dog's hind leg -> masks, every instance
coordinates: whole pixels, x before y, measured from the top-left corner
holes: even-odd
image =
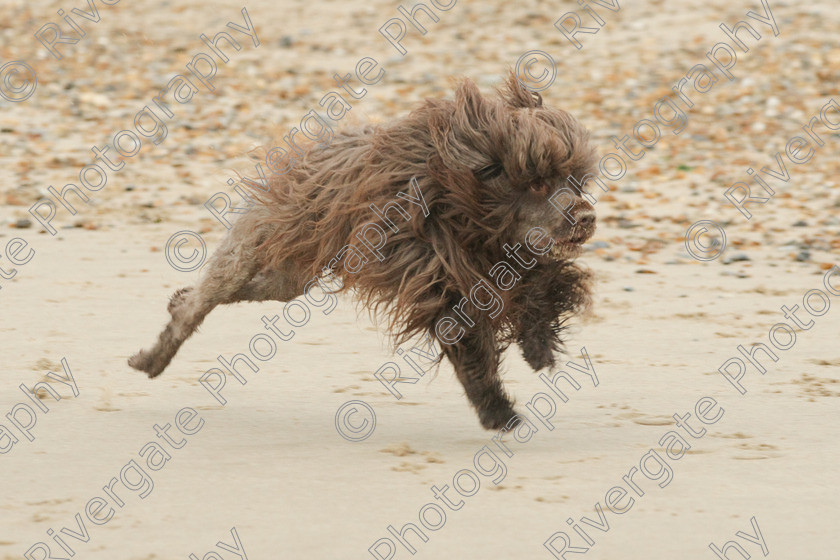
[[[499,373],[501,350],[495,339],[494,332],[489,322],[478,320],[473,328],[468,329],[459,341],[450,345],[442,344],[442,350],[453,365],[457,376],[464,388],[467,397],[476,410],[482,426],[487,429],[498,430],[505,427],[511,418],[516,415],[512,401],[505,393]]]
[[[291,274],[275,269],[263,269],[257,273],[244,285],[219,303],[226,304],[241,302],[280,301],[289,301],[302,294],[302,290]],[[177,290],[171,297],[168,306],[168,311],[173,317],[184,304],[188,295],[194,290],[191,286]]]
[[[243,301],[276,301],[287,302],[303,294],[302,282],[298,279],[291,267],[284,270],[272,269],[264,269],[260,271],[246,284],[230,296],[230,298],[222,303],[233,303]]]
[[[260,223],[261,213],[257,207],[236,221],[222,244],[212,256],[196,287],[176,291],[169,302],[170,321],[161,333],[155,346],[148,350],[142,350],[129,359],[129,366],[147,373],[151,377],[156,377],[166,368],[180,347],[217,305],[242,300],[238,296],[263,266],[260,254],[255,249],[265,239],[268,229]]]

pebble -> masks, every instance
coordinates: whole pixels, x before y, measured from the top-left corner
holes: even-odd
[[[623,219],[619,219],[618,226],[619,228],[626,229],[631,229],[641,227],[641,224],[635,223],[629,220]]]
[[[750,257],[743,253],[738,253],[729,257],[728,257],[723,260],[723,264],[727,265],[732,263],[737,262],[751,261]]]
[[[752,182],[744,170],[771,166],[780,145],[789,171],[792,165],[783,150],[787,139],[824,105],[826,93],[840,76],[840,52],[835,41],[836,22],[806,8],[785,22],[781,36],[761,36],[762,57],[739,57],[734,82],[719,80],[708,93],[698,96],[680,135],[663,125],[659,142],[638,162],[624,158],[628,171],[620,181],[606,183],[610,192],[591,191],[598,200],[599,239],[586,245],[599,261],[626,262],[664,274],[672,264],[699,265],[684,249],[686,227],[703,218],[720,223],[730,237],[729,251],[709,266],[754,261],[756,266],[795,268],[790,261],[816,263],[840,252],[840,200],[836,193],[836,151],[840,139],[828,134],[812,160],[798,168],[801,173],[764,204],[748,205],[754,216],[749,222],[721,199],[726,188],[738,181]],[[382,122],[407,114],[425,97],[452,96],[451,77],[469,76],[488,94],[502,77],[503,69],[523,51],[536,47],[553,55],[563,41],[543,3],[532,1],[533,11],[516,3],[500,3],[439,13],[442,21],[424,36],[409,26],[404,43],[409,52],[405,57],[383,42],[375,29],[388,19],[376,6],[367,6],[346,21],[346,32],[324,35],[322,22],[302,9],[257,50],[248,45],[231,54],[231,64],[219,65],[215,92],[200,90],[189,103],[171,105],[176,117],[168,122],[170,136],[157,147],[144,140],[139,156],[125,159],[126,168],[92,197],[95,204],[80,211],[87,221],[94,216],[104,224],[128,212],[154,208],[145,219],[160,221],[159,212],[176,204],[193,219],[208,217],[202,201],[223,188],[230,169],[254,170],[235,155],[270,140],[274,126],[287,133],[327,91],[336,89],[331,73],[352,73],[358,58],[374,55],[386,73],[380,83],[367,86],[368,94],[352,101],[351,116]],[[204,45],[161,37],[193,37],[212,28],[196,29],[198,18],[149,17],[149,36],[129,49],[123,29],[136,29],[136,11],[108,11],[110,28],[97,28],[77,44],[63,46],[65,57],[57,62],[41,47],[31,60],[50,62],[36,95],[1,119],[0,147],[6,179],[0,187],[0,204],[12,213],[1,221],[11,227],[34,228],[26,209],[43,195],[51,182],[57,187],[73,180],[82,166],[90,162],[90,144],[109,142],[116,131],[132,127],[132,117]],[[663,48],[628,26],[609,25],[596,36],[583,37],[585,48],[575,53],[576,64],[559,64],[556,85],[542,92],[545,103],[578,115],[593,132],[593,143],[600,155],[618,151],[609,138],[631,133],[639,118],[651,117],[652,106],[712,43],[675,36],[675,48]],[[9,43],[32,25],[29,11],[12,11],[1,34]],[[698,14],[698,24],[715,30],[722,16],[714,10]],[[618,34],[640,42],[602,57]],[[59,208],[55,227],[73,223],[73,216]],[[287,65],[289,53],[301,58],[301,64]],[[350,79],[357,91],[363,85],[354,77]],[[479,48],[494,43],[498,49]]]

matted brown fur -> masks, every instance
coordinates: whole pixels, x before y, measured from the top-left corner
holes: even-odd
[[[474,83],[466,79],[459,84],[454,100],[427,100],[409,115],[380,126],[362,126],[336,133],[332,141],[310,145],[288,173],[271,176],[267,187],[254,192],[261,203],[237,220],[221,248],[216,252],[196,289],[178,291],[169,306],[173,317],[154,349],[140,352],[129,363],[154,377],[163,371],[179,347],[215,305],[237,301],[288,300],[302,294],[313,278],[330,276],[335,291],[352,289],[364,306],[385,317],[396,344],[422,333],[431,333],[452,363],[485,428],[501,428],[514,414],[511,401],[502,388],[498,370],[501,354],[510,342],[518,342],[534,370],[553,365],[565,319],[589,305],[589,274],[571,262],[594,229],[594,212],[578,190],[568,212],[559,212],[547,198],[573,178],[581,183],[593,170],[595,156],[584,127],[566,112],[544,106],[540,96],[525,89],[512,74],[495,97],[482,97]],[[473,323],[458,342],[447,345],[435,332],[435,326],[481,280],[493,284],[488,272],[502,260],[512,264],[522,278],[509,290],[496,289],[504,308],[495,318],[469,304],[462,308]],[[523,244],[528,230],[542,227],[557,246],[544,256],[521,250],[531,267],[517,266],[509,251],[512,245]],[[378,224],[387,234],[381,261],[365,249],[356,236],[368,223]],[[360,247],[369,260],[353,274],[335,258],[346,245]],[[396,200],[409,218],[395,209],[388,214],[396,232],[379,218],[370,205],[382,208]],[[414,178],[428,210],[397,197],[398,193],[412,193],[409,182]]]

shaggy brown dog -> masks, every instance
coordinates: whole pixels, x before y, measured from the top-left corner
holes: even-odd
[[[594,154],[584,127],[566,112],[544,106],[540,95],[524,88],[512,74],[494,99],[481,96],[473,81],[462,81],[453,100],[429,100],[406,117],[382,126],[369,126],[337,133],[330,143],[311,147],[290,172],[271,179],[258,204],[235,222],[226,239],[211,259],[197,287],[176,291],[168,305],[172,317],[154,348],[137,353],[128,364],[155,377],[165,369],[181,345],[216,305],[245,301],[289,301],[303,294],[310,281],[330,276],[342,285],[334,291],[353,287],[361,302],[374,311],[384,310],[397,344],[418,334],[429,333],[441,344],[485,429],[501,429],[516,414],[499,376],[500,357],[509,344],[517,341],[527,362],[536,370],[553,365],[565,319],[589,305],[589,274],[571,262],[596,227],[593,209],[569,179],[581,184],[593,170]],[[509,257],[522,265],[495,294],[503,306],[489,313],[474,291],[476,284],[493,275],[489,272]],[[542,254],[514,256],[532,228],[543,228]],[[387,240],[374,252],[356,234],[374,243],[366,226],[382,217]],[[571,195],[563,213],[549,203],[548,197],[564,186]],[[448,336],[439,321],[459,316],[458,337]],[[413,194],[410,185],[419,187],[423,205],[396,196],[403,191]],[[348,265],[352,252],[358,262]],[[461,303],[458,315],[450,310]]]

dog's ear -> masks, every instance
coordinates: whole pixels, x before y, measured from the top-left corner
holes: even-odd
[[[481,128],[486,124],[488,117],[486,103],[475,83],[471,80],[467,78],[460,83],[455,92],[455,97],[456,117],[465,127],[474,128]]]
[[[538,92],[527,89],[517,77],[514,71],[510,70],[507,80],[498,90],[501,99],[508,105],[515,108],[536,108],[542,106],[542,97]]]
[[[430,122],[432,140],[447,167],[454,170],[473,170],[485,167],[492,162],[494,140],[498,144],[497,133],[493,124],[493,116],[494,112],[492,104],[483,98],[474,82],[465,78],[456,89],[454,102],[449,110],[438,112],[432,115]]]

